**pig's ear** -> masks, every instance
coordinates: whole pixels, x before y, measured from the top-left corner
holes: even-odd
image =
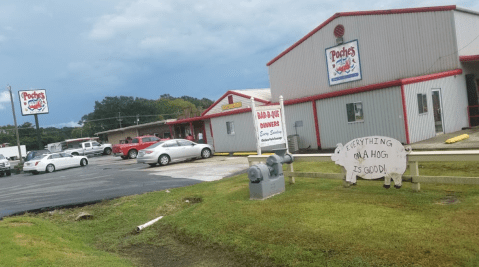
[[[343,147],[342,143],[337,143],[339,144],[336,144],[337,149],[338,148],[342,148]]]

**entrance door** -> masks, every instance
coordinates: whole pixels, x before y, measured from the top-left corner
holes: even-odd
[[[444,132],[443,125],[442,104],[441,91],[440,89],[432,89],[432,93],[433,111],[434,116],[435,128],[436,135],[445,133]]]

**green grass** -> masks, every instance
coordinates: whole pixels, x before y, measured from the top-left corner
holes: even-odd
[[[196,260],[194,266],[224,266],[230,256],[234,262],[249,266],[256,261],[258,265],[315,266],[479,266],[479,186],[421,184],[421,192],[413,192],[407,182],[401,189],[383,189],[381,181],[359,180],[357,186],[343,188],[341,180],[297,178],[294,185],[286,184],[286,192],[263,201],[250,201],[247,175],[242,175],[219,181],[182,188],[126,197],[81,208],[7,218],[0,222],[0,257],[6,266],[127,266],[141,263],[142,250],[157,248],[153,253],[143,253],[145,257],[160,257],[156,252],[169,248],[167,252],[182,257],[194,253],[211,252],[211,260],[206,255]],[[477,164],[462,163],[425,163],[420,166],[420,175],[450,175],[479,177]],[[295,163],[295,171],[314,172],[340,172],[339,166],[329,163]],[[134,231],[135,227],[161,215],[166,217],[137,235]],[[79,211],[87,211],[94,216],[92,220],[74,221]],[[456,204],[443,205],[441,200],[452,197],[459,200]],[[200,203],[185,203],[185,198],[202,198]]]

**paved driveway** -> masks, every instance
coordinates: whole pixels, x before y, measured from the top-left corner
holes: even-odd
[[[177,163],[162,167],[151,167],[145,164],[137,164],[135,160],[124,160],[110,156],[90,158],[89,166],[57,171],[53,173],[36,175],[28,174],[21,174],[0,178],[0,218],[13,214],[25,211],[48,209],[55,207],[74,205],[99,201],[129,195],[191,185],[206,181],[212,181],[244,171],[249,167],[246,157],[215,157],[208,159]]]

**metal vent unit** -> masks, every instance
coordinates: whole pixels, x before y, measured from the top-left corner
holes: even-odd
[[[288,147],[290,152],[293,153],[299,151],[299,136],[297,135],[288,135],[287,139],[288,143]]]

